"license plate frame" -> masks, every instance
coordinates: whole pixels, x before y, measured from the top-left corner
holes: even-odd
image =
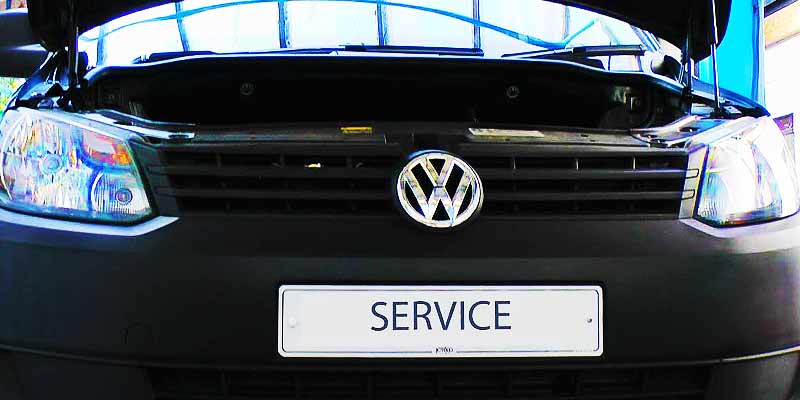
[[[528,357],[600,357],[603,353],[603,288],[596,285],[551,286],[547,285],[505,286],[492,285],[458,286],[405,285],[399,286],[364,285],[284,285],[279,288],[278,311],[278,354],[287,358],[465,358]],[[426,310],[425,301],[431,309],[426,320],[421,310]],[[369,320],[369,331],[362,325]]]

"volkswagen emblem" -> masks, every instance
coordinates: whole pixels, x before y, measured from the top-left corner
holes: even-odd
[[[393,190],[400,207],[410,218],[428,228],[439,230],[457,227],[466,223],[479,214],[483,200],[483,189],[481,181],[475,170],[462,159],[443,151],[428,151],[412,155],[411,159],[399,173]]]

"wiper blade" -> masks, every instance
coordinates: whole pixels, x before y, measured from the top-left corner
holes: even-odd
[[[157,52],[139,56],[135,58],[132,62],[132,64],[142,64],[151,63],[168,60],[176,58],[193,56],[208,55],[213,55],[217,53],[209,51],[177,51],[175,52]]]
[[[647,50],[641,45],[610,45],[606,46],[581,46],[563,49],[549,50],[540,50],[517,53],[502,54],[502,58],[544,59],[582,59],[594,57],[611,56],[623,56],[627,55],[634,56],[643,56]]]
[[[437,55],[460,56],[475,56],[480,57],[484,56],[483,50],[479,48],[464,48],[444,47],[422,46],[409,46],[348,44],[337,47],[312,48],[279,49],[243,54],[328,54],[336,52],[382,53],[411,54],[426,54]]]
[[[167,52],[153,53],[138,57],[134,60],[132,64],[142,64],[168,60],[182,57],[212,55],[257,55],[280,54],[328,54],[340,52],[381,53],[408,54],[421,54],[451,56],[465,56],[484,57],[483,49],[477,48],[429,47],[423,46],[402,46],[380,45],[344,45],[337,47],[301,48],[278,49],[254,52],[244,52],[222,53],[206,51]]]
[[[307,48],[281,49],[253,52],[224,52],[202,51],[189,51],[161,52],[153,53],[137,57],[131,62],[134,64],[143,64],[169,60],[182,57],[203,56],[226,55],[248,55],[271,54],[329,54],[338,51],[342,51],[341,47],[336,48]]]
[[[435,47],[419,46],[405,46],[383,45],[346,45],[342,47],[342,51],[355,52],[362,52],[411,54],[426,54],[456,56],[467,56],[484,57],[484,51],[478,48]]]

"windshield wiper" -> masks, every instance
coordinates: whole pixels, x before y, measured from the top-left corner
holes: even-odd
[[[483,49],[476,48],[433,47],[419,46],[366,45],[344,45],[337,47],[303,48],[293,48],[269,50],[256,52],[244,52],[222,53],[206,51],[168,52],[153,53],[138,57],[133,61],[134,65],[168,60],[182,57],[212,55],[257,55],[280,54],[299,54],[303,55],[324,54],[330,54],[338,52],[405,54],[439,55],[446,56],[461,56],[484,57]]]
[[[204,56],[235,55],[249,55],[272,54],[328,54],[343,50],[343,46],[336,48],[303,48],[281,49],[253,52],[225,52],[203,51],[185,51],[163,52],[158,52],[140,56],[136,58],[131,62],[134,64],[144,64],[170,60],[183,57]]]
[[[502,54],[501,58],[545,59],[584,59],[593,57],[614,56],[623,56],[627,55],[634,56],[643,56],[647,50],[641,45],[608,45],[604,46],[580,46],[562,49],[550,50],[539,50],[517,53]]]
[[[377,45],[346,45],[342,47],[342,51],[355,52],[375,53],[422,54],[442,55],[453,56],[467,56],[484,57],[484,51],[479,48],[436,47],[416,46]]]

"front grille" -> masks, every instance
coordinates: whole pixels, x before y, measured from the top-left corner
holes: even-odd
[[[148,374],[157,400],[206,399],[210,400],[255,399],[287,399],[292,398],[315,399],[347,398],[354,399],[381,399],[386,398],[411,399],[466,398],[549,399],[585,400],[590,399],[672,399],[677,400],[704,399],[711,371],[706,367],[677,367],[672,368],[620,369],[532,370],[499,371],[495,370],[455,370],[415,371],[411,370],[389,371],[372,370],[368,371],[316,370],[305,369],[296,371],[276,370],[272,371],[149,369]]]
[[[147,169],[161,212],[177,211],[180,215],[193,214],[273,214],[387,214],[392,211],[388,193],[388,182],[394,168],[402,157],[399,147],[388,145],[358,144],[347,145],[333,144],[276,144],[267,146],[204,146],[172,149],[160,152],[160,164],[149,165]]]
[[[161,212],[170,215],[215,214],[281,214],[382,215],[395,213],[390,193],[393,172],[405,162],[408,153],[399,146],[385,143],[330,144],[284,143],[280,144],[170,146],[162,149],[146,167]],[[477,169],[485,186],[484,216],[561,216],[624,215],[674,217],[679,212],[687,170],[687,156],[682,150],[661,150],[642,148],[568,149],[543,151],[542,147],[465,143],[452,150]]]
[[[509,154],[503,145],[477,144],[461,146],[461,154],[478,172],[484,183],[485,190],[484,215],[534,216],[583,215],[656,215],[672,218],[677,215],[682,200],[686,197],[683,190],[687,172],[687,156],[682,152],[629,150],[601,151],[593,150],[549,152],[545,154],[540,150],[532,149]]]

